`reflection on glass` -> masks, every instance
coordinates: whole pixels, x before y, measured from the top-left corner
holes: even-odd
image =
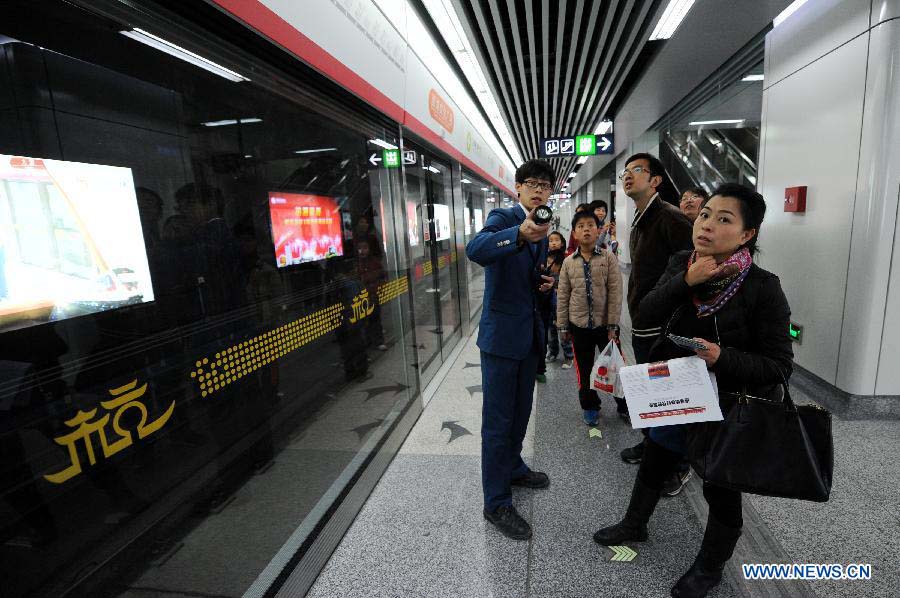
[[[398,144],[398,129],[371,125],[347,126],[249,81],[236,84],[125,37],[64,1],[0,3],[0,33],[7,41],[0,56],[0,74],[22,94],[0,94],[7,110],[0,121],[0,494],[0,574],[3,596],[105,595],[129,587],[162,588],[173,595],[243,594],[301,525],[312,529],[363,463],[417,393],[410,311],[411,275],[400,240],[406,235],[390,215],[403,212],[398,171],[371,167],[369,139]],[[52,95],[55,104],[36,110],[29,102]],[[57,155],[65,147],[65,161],[40,158]],[[322,109],[340,103],[322,97]]]
[[[131,169],[0,154],[0,332],[151,301],[154,295],[142,234]]]

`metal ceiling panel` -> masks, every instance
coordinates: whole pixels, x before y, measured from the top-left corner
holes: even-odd
[[[523,156],[538,156],[540,138],[592,132],[603,118],[612,116],[609,111],[648,39],[651,28],[669,0],[540,0],[452,0],[477,59],[490,83],[505,122]],[[575,164],[576,157],[551,159],[561,185]]]

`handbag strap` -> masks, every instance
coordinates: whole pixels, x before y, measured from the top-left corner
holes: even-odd
[[[783,388],[784,394],[782,401],[790,410],[794,411],[798,410],[790,394],[789,384],[781,369],[775,365],[775,368],[778,372],[781,378],[780,386]],[[746,402],[751,398],[757,398],[749,394],[746,385],[742,389],[740,398]]]

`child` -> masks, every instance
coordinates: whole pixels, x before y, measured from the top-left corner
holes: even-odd
[[[609,341],[617,339],[623,292],[621,274],[616,257],[610,251],[596,247],[600,228],[599,220],[592,211],[577,212],[571,226],[580,248],[564,260],[560,273],[557,304],[557,326],[561,333],[561,340],[573,338],[580,401],[585,424],[592,426],[597,424],[600,405],[598,394],[590,386],[590,375],[594,360],[594,348],[603,349]]]
[[[557,298],[557,288],[559,279],[559,275],[565,256],[565,238],[560,232],[556,231],[549,234],[548,241],[549,245],[547,262],[544,273],[555,278],[554,288],[551,293],[550,311],[545,321],[545,327],[547,331],[547,342],[549,351],[546,357],[546,362],[554,362],[558,357],[560,346],[556,324]],[[562,347],[564,359],[561,365],[561,369],[570,369],[574,355],[571,342],[563,342]]]

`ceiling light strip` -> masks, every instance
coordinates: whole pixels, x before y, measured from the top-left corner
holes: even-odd
[[[249,81],[248,78],[188,50],[150,33],[138,28],[130,30],[120,31],[121,34],[143,44],[156,49],[233,82]]]
[[[670,0],[670,1],[652,34],[649,39],[650,41],[668,39],[672,36],[686,16],[696,0]]]

